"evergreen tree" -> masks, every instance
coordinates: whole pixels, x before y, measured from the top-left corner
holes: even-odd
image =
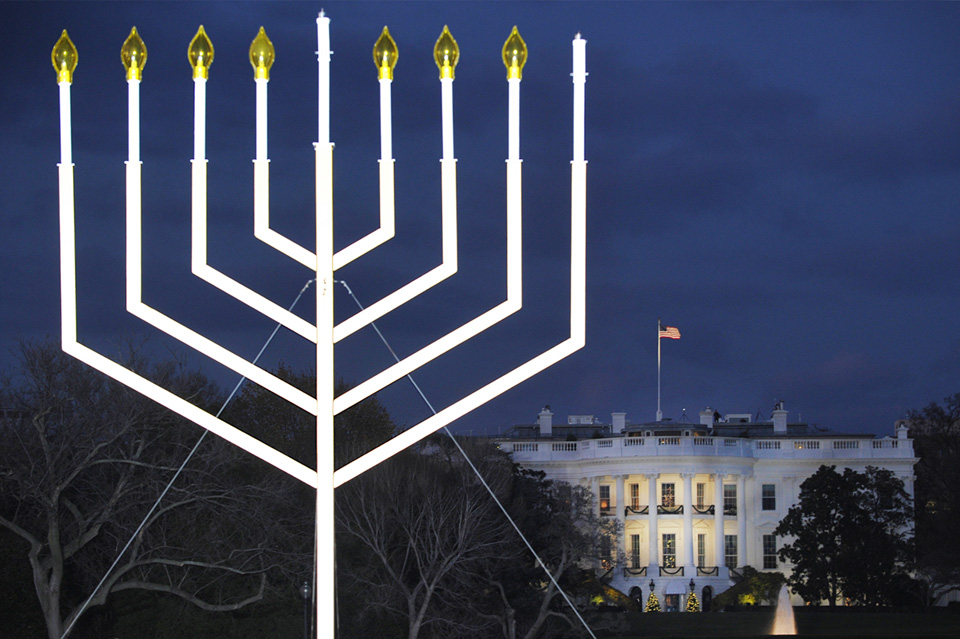
[[[661,609],[659,601],[655,593],[651,591],[644,612],[661,612]]]

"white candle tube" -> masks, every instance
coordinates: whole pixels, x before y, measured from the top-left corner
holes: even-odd
[[[581,39],[579,32],[572,42],[573,54],[573,85],[574,90],[573,119],[573,160],[578,161],[584,160],[584,104],[586,72],[585,57],[586,40]]]
[[[441,78],[441,85],[442,135],[442,159],[447,160],[454,159],[453,101],[452,88],[453,78]]]
[[[194,120],[194,160],[199,161],[205,159],[205,91],[206,78],[194,78],[195,87]]]
[[[128,81],[128,161],[132,163],[140,161],[140,126],[139,117],[140,113],[139,98],[139,90],[140,80],[132,79]]]
[[[59,83],[60,113],[60,132],[61,164],[67,165],[72,164],[72,143],[71,120],[71,82],[64,81]]]
[[[392,159],[392,116],[391,89],[392,81],[386,77],[379,80],[380,88],[380,122],[381,144],[381,160],[386,161]]]
[[[267,135],[267,91],[268,79],[264,78],[256,78],[256,160],[264,160],[268,159]]]
[[[330,142],[329,129],[329,76],[330,54],[329,19],[321,12],[317,19],[318,43],[318,142],[323,145]]]
[[[520,127],[520,101],[519,97],[520,85],[520,78],[510,78],[508,81],[509,88],[508,129],[508,159],[512,160],[516,160],[520,159],[519,149]]]

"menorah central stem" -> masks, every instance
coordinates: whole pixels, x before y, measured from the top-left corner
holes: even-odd
[[[333,395],[334,384],[333,227],[332,160],[333,148],[329,138],[329,19],[321,13],[317,20],[318,30],[319,132],[316,148],[316,249],[317,305],[316,309],[317,347],[317,490],[316,495],[315,600],[316,638],[335,636],[331,626],[336,618],[335,595],[334,464]]]

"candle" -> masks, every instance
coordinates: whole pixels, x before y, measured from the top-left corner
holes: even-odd
[[[452,86],[455,75],[455,68],[459,60],[459,50],[458,45],[446,25],[445,26],[435,45],[434,52],[435,61],[440,71],[441,91],[442,139],[442,160],[454,160],[453,103]]]
[[[574,93],[573,142],[573,161],[584,161],[584,102],[586,73],[585,54],[586,40],[581,39],[579,32],[572,42],[573,56],[573,74]]]
[[[527,49],[525,44],[515,25],[503,48],[502,55],[504,63],[507,68],[507,76],[509,88],[508,115],[508,160],[519,160],[519,118],[520,114],[519,107],[519,85],[522,78],[522,69],[527,59]]]
[[[321,11],[317,19],[318,46],[318,141],[321,145],[330,143],[329,128],[329,76],[330,54],[329,18]]]

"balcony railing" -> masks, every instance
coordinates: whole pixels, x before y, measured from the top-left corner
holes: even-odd
[[[641,515],[645,515],[649,514],[649,505],[634,507],[628,505],[625,509],[625,516],[629,516],[631,514]]]
[[[639,567],[625,567],[623,570],[624,577],[642,577],[646,576],[647,572],[647,566],[643,566]]]
[[[504,441],[503,445],[520,461],[538,461],[666,456],[723,457],[767,459],[865,459],[911,458],[913,454],[913,441],[909,439],[854,439],[849,436],[832,438],[785,438],[755,439],[691,436],[616,437],[602,439],[575,441]]]
[[[703,515],[715,515],[715,505],[703,506],[699,506],[693,505],[693,513]]]
[[[668,515],[683,514],[683,505],[676,505],[672,506],[658,505],[657,508],[657,515]]]
[[[664,566],[659,566],[659,572],[660,576],[684,576],[684,566],[679,566],[672,568]]]
[[[703,567],[697,566],[697,576],[719,576],[719,566],[707,567]]]

